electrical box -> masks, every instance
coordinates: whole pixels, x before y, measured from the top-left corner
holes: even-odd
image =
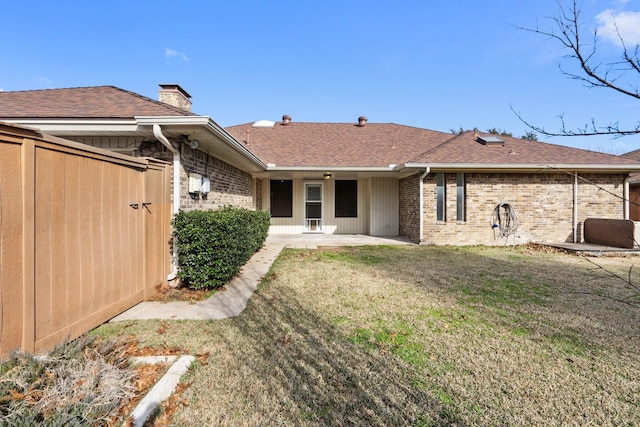
[[[202,181],[201,189],[201,193],[206,194],[208,194],[210,191],[210,179],[208,178],[203,178]]]
[[[189,176],[189,193],[198,193],[201,191],[202,183],[202,176],[199,174],[194,173],[190,173]]]

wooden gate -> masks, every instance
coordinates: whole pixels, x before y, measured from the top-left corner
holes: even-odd
[[[33,352],[49,349],[69,338],[75,338],[148,297],[164,282],[169,271],[169,218],[168,163],[136,159],[64,140],[38,135],[34,131],[0,125],[0,224],[2,228],[0,250],[0,354],[15,349]]]

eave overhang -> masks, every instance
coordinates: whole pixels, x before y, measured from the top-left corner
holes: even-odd
[[[540,164],[542,163],[518,164],[460,163],[406,163],[397,167],[397,171],[419,170],[423,170],[428,167],[433,171],[437,170],[445,172],[450,171],[473,172],[495,172],[526,173],[551,171],[588,172],[592,171],[602,173],[623,173],[640,172],[640,163],[636,164],[594,164],[574,163]]]
[[[161,126],[164,134],[172,140],[198,139],[201,143],[200,149],[213,155],[239,168],[252,173],[265,170],[267,166],[256,156],[208,116],[139,116],[130,118],[110,118],[90,119],[80,118],[32,119],[6,120],[8,122],[36,128],[47,134],[63,137],[82,137],[97,136],[154,138],[153,125],[157,124]]]
[[[62,136],[62,135],[71,136],[125,135],[134,134],[138,128],[135,119],[131,118],[97,119],[80,119],[76,118],[70,119],[10,119],[4,119],[7,122],[36,128],[49,135]]]
[[[197,140],[202,144],[199,149],[217,156],[224,155],[221,159],[227,161],[244,170],[254,173],[266,170],[268,166],[245,147],[244,143],[237,140],[224,129],[208,116],[162,116],[158,117],[146,116],[135,118],[138,125],[141,130],[151,129],[154,124],[160,125],[165,135],[170,138],[177,139],[186,137],[190,140]]]
[[[278,177],[286,177],[312,179],[322,179],[325,173],[330,173],[333,178],[359,178],[393,176],[397,176],[395,169],[396,165],[390,165],[386,167],[366,166],[304,166],[280,166],[269,163],[266,170],[254,176],[261,178]]]

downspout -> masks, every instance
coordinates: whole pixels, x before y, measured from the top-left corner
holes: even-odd
[[[419,181],[419,240],[418,244],[423,241],[424,237],[424,223],[423,225],[424,217],[424,197],[423,193],[424,183],[423,181],[430,172],[430,167],[427,167],[424,173],[420,176]]]
[[[574,206],[573,213],[574,213],[573,218],[573,243],[578,243],[578,175],[577,170],[574,174],[574,198],[573,202]]]
[[[627,176],[624,180],[624,191],[623,195],[624,199],[624,219],[629,221],[630,217],[630,185],[629,187],[630,176]]]
[[[166,137],[162,132],[161,126],[157,124],[153,124],[153,133],[157,140],[161,142],[173,155],[173,195],[172,214],[175,215],[179,212],[180,206],[180,153]],[[166,277],[170,281],[176,278],[178,270],[178,260],[177,245],[173,243],[172,250],[172,272]]]

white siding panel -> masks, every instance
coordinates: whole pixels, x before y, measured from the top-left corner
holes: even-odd
[[[398,188],[398,180],[394,178],[372,178],[370,192],[370,213],[371,223],[370,234],[374,236],[397,236],[399,233],[399,211]]]
[[[369,234],[371,227],[369,223],[370,218],[374,218],[371,212],[372,203],[370,199],[371,179],[359,179],[358,184],[358,218],[335,218],[335,180],[328,180],[323,182],[323,230],[325,234]],[[293,218],[271,218],[270,234],[300,234],[304,232],[304,185],[306,181],[302,179],[293,179]],[[376,196],[381,206],[394,212],[395,216],[391,218],[395,227],[384,227],[388,220],[379,220],[379,224],[383,224],[381,233],[391,233],[377,235],[398,235],[398,205],[397,194],[398,188],[396,179],[377,179],[382,182],[382,190],[390,193]],[[263,208],[267,210],[270,208],[270,180],[264,180],[263,187]],[[389,207],[390,199],[393,206]]]

